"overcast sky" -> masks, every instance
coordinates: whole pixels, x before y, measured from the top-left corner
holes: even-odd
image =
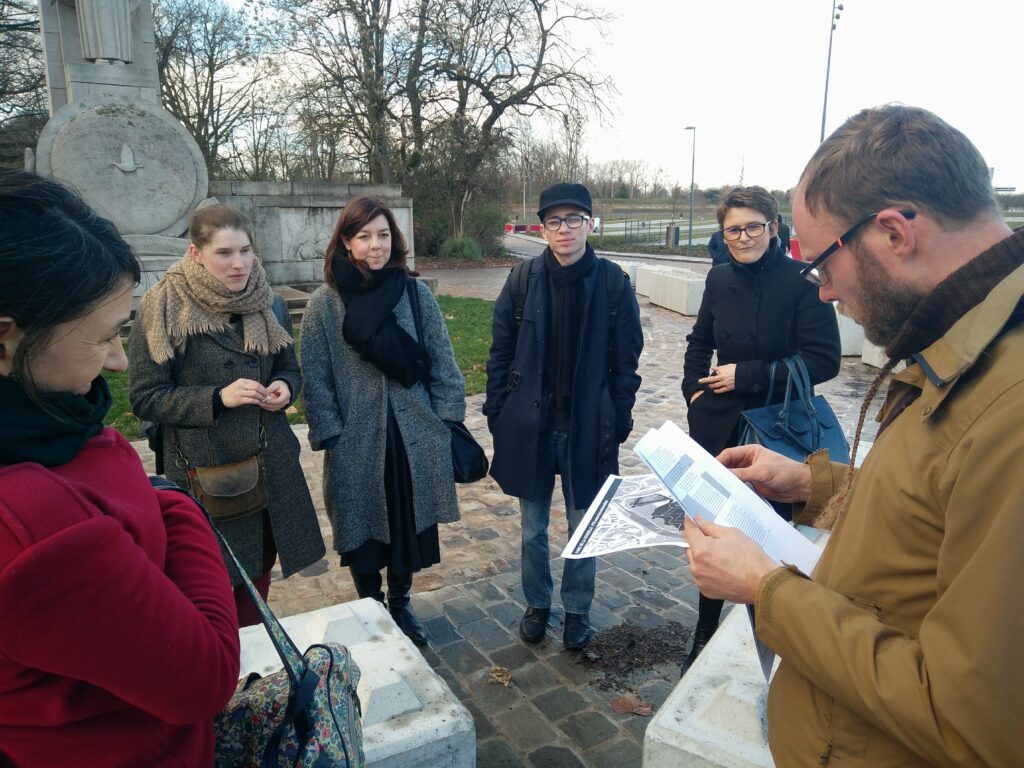
[[[642,159],[664,172],[661,180],[689,185],[692,136],[683,127],[696,125],[696,184],[709,187],[742,181],[780,189],[792,187],[819,142],[832,0],[605,0],[604,7],[617,16],[604,38],[579,42],[593,46],[595,66],[613,77],[620,92],[608,125],[587,124],[586,149],[592,163],[615,159]],[[1024,3],[1020,0],[974,0],[968,3],[924,2],[917,0],[846,0],[833,39],[826,135],[861,108],[896,101],[929,109],[962,131],[978,146],[989,166],[995,167],[994,185],[1024,187],[1024,94],[1021,80],[1024,39]]]

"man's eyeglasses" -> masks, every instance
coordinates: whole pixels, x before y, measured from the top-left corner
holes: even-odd
[[[543,223],[544,228],[549,231],[558,231],[564,222],[569,229],[578,229],[591,218],[585,215],[577,214],[571,214],[564,217],[550,217],[545,219]]]
[[[874,220],[882,211],[878,211],[866,216],[854,224],[816,258],[800,270],[800,275],[816,286],[821,286],[829,281],[827,273],[822,266],[826,260],[846,244],[862,226]],[[903,210],[898,212],[905,218],[909,220],[916,218],[916,212],[911,210]]]
[[[723,229],[723,238],[728,241],[732,241],[739,240],[744,231],[749,238],[753,239],[762,235],[768,225],[766,222],[749,223],[744,227],[730,227]]]

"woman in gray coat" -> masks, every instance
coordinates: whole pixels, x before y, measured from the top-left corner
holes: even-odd
[[[391,211],[379,199],[356,198],[344,209],[326,252],[325,283],[312,295],[303,319],[302,366],[305,380],[304,405],[309,424],[309,440],[314,450],[325,450],[323,492],[342,566],[349,567],[358,595],[383,601],[381,570],[387,567],[388,609],[400,628],[418,645],[426,644],[425,630],[408,606],[413,573],[440,561],[437,524],[459,519],[453,476],[450,431],[445,421],[462,421],[465,411],[465,387],[439,307],[428,289],[411,277],[406,264],[407,247]]]
[[[196,467],[220,467],[249,459],[261,452],[268,500],[266,508],[240,518],[217,523],[236,555],[264,598],[269,594],[270,572],[278,555],[285,577],[319,560],[326,552],[310,495],[299,461],[299,444],[287,421],[285,409],[296,399],[302,384],[291,337],[291,324],[286,311],[275,311],[275,298],[255,254],[251,220],[240,211],[224,204],[196,210],[190,224],[188,252],[145,295],[132,330],[129,357],[129,391],[136,416],[162,425],[162,446],[168,479],[188,488],[188,473]],[[230,563],[240,627],[261,621]]]

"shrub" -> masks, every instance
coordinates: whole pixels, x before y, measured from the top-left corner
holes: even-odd
[[[464,234],[470,236],[479,243],[484,254],[489,255],[501,255],[504,251],[503,245],[504,225],[508,217],[500,205],[483,205],[471,208],[466,211],[464,224],[465,230]]]
[[[473,238],[465,234],[464,236],[456,238],[449,238],[443,243],[440,249],[439,256],[443,258],[464,259],[474,261],[483,261],[483,252],[479,243]]]

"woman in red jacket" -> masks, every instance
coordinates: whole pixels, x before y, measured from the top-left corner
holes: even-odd
[[[0,170],[0,766],[213,766],[213,717],[231,696],[239,672],[239,643],[232,592],[216,542],[198,508],[181,493],[153,490],[134,450],[119,433],[102,425],[112,399],[100,371],[127,368],[119,331],[129,315],[133,285],[140,279],[139,263],[114,228],[63,186],[25,171]]]

